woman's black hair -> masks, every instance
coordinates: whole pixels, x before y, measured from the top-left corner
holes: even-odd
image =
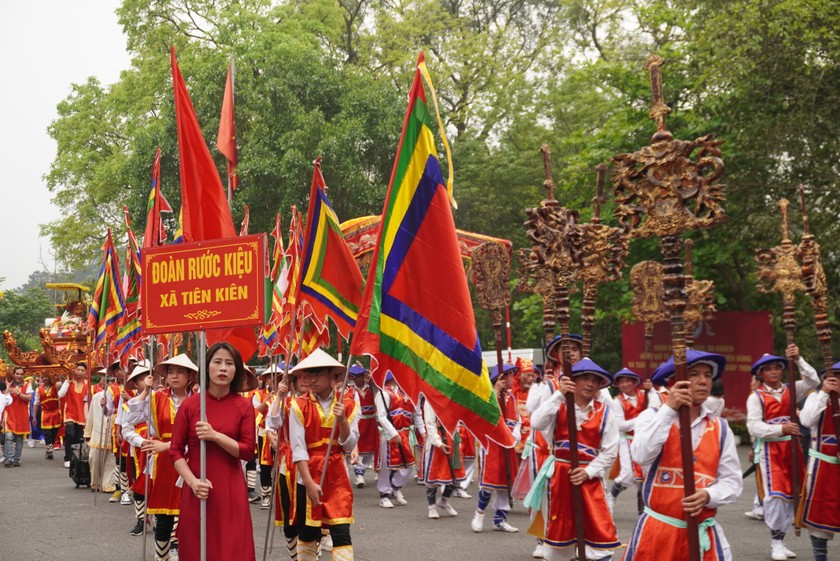
[[[712,396],[719,397],[723,397],[724,393],[724,384],[722,379],[719,378],[713,382],[712,387],[710,393]]]
[[[246,382],[246,376],[244,363],[238,350],[231,344],[225,341],[221,341],[212,345],[206,352],[205,384],[209,389],[210,381],[209,374],[211,361],[213,357],[219,350],[224,349],[228,351],[233,358],[235,366],[235,374],[231,384],[231,391],[237,393],[241,391]]]

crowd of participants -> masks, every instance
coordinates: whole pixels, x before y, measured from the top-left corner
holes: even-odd
[[[206,421],[200,421],[199,367],[183,353],[154,366],[133,361],[125,371],[118,362],[98,372],[101,380],[91,391],[87,365],[80,361],[71,377],[28,379],[20,367],[0,387],[4,468],[20,467],[22,447],[44,446],[44,462],[60,452],[75,481],[133,508],[130,535],[153,534],[155,561],[199,560],[199,504],[207,500],[207,559],[255,559],[250,503],[272,512],[293,560],[312,561],[323,555],[338,561],[353,560],[351,532],[354,500],[371,500],[366,473],[374,472],[379,508],[406,508],[405,485],[425,485],[427,518],[458,517],[453,498],[474,502],[468,524],[472,531],[520,532],[507,518],[515,503],[530,512],[530,532],[538,535],[532,557],[551,561],[577,558],[571,486],[580,487],[587,560],[612,559],[620,545],[612,512],[623,491],[634,493],[639,516],[622,556],[624,560],[688,559],[685,529],[689,515],[699,520],[703,561],[733,559],[729,543],[715,516],[716,509],[736,501],[743,489],[742,471],[732,431],[722,416],[726,361],[722,355],[688,350],[688,381],[675,382],[673,358],[658,367],[647,382],[628,368],[612,374],[581,354],[581,338],[570,335],[571,372],[563,374],[559,336],[546,347],[543,368],[525,359],[493,369],[490,374],[502,415],[517,445],[513,449],[477,440],[462,423],[451,433],[444,429],[428,401],[412,402],[388,372],[381,389],[372,384],[370,372],[359,364],[350,367],[348,387],[340,394],[345,367],[320,348],[289,370],[282,362],[259,373],[245,365],[233,345],[219,342],[207,351]],[[828,543],[840,529],[840,462],[828,394],[838,390],[837,379],[816,372],[791,344],[783,357],[765,354],[752,366],[753,390],[747,402],[747,427],[753,439],[758,488],[749,517],[765,521],[770,535],[768,558],[779,561],[797,556],[784,543],[796,517],[808,532],[814,561],[828,561]],[[684,498],[677,409],[689,407],[697,493]],[[790,455],[801,440],[805,443],[804,480],[800,512],[794,513]],[[793,359],[801,376],[795,390],[802,400],[798,423],[789,418],[790,391],[782,381],[788,358]],[[574,401],[580,467],[571,470],[566,395]],[[200,479],[200,442],[206,443],[206,479]]]

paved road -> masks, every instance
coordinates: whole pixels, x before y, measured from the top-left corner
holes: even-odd
[[[75,489],[59,458],[50,463],[44,459],[44,448],[24,449],[22,467],[0,470],[0,537],[0,561],[29,561],[74,560],[94,561],[141,559],[142,537],[129,536],[128,531],[133,525],[133,507],[107,502],[108,495],[99,494],[94,505],[94,495],[86,489]],[[529,518],[521,506],[514,510],[509,521],[522,531],[517,534],[505,534],[487,529],[482,535],[473,533],[469,526],[475,500],[453,499],[459,514],[456,518],[427,519],[423,487],[412,484],[405,490],[409,505],[389,510],[378,508],[378,497],[369,472],[367,487],[356,493],[356,524],[351,528],[357,559],[363,561],[433,561],[456,559],[460,561],[527,561],[536,542],[525,533]],[[718,515],[738,561],[769,560],[769,532],[763,523],[746,519],[743,513],[750,508],[755,486],[754,477],[745,481],[745,492],[737,504],[723,508]],[[616,521],[621,539],[627,541],[635,521],[635,498],[628,492],[618,498]],[[257,558],[261,560],[267,513],[252,505]],[[786,543],[804,561],[811,558],[807,532],[800,537],[790,536]],[[268,558],[274,560],[287,560],[281,532],[277,532],[274,551]],[[149,533],[147,544],[147,560],[153,559],[153,542]],[[740,447],[743,463],[748,451],[746,447]],[[838,544],[831,544],[833,554]]]

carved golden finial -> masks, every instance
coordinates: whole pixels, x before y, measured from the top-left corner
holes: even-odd
[[[804,185],[799,185],[798,190],[799,190],[800,198],[802,213],[802,220],[804,232],[806,235],[810,235],[810,231],[808,218],[806,204],[804,189]]]
[[[554,194],[555,184],[552,177],[550,157],[551,152],[550,147],[546,144],[544,144],[539,148],[543,155],[545,179],[543,185],[547,193],[547,199],[554,200],[555,198]]]
[[[673,136],[667,131],[665,118],[671,111],[670,107],[664,101],[662,72],[661,68],[664,63],[664,59],[658,55],[651,55],[646,62],[645,69],[649,72],[652,95],[652,106],[649,116],[657,123],[657,132],[654,136],[655,140],[669,139]]]
[[[789,201],[784,198],[779,200],[778,204],[780,208],[782,220],[781,221],[781,226],[782,242],[790,241],[789,233],[788,214]]]

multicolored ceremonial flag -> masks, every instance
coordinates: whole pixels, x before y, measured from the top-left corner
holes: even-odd
[[[125,313],[125,304],[120,282],[121,278],[119,272],[118,259],[114,247],[110,229],[108,229],[105,243],[103,247],[103,258],[87,320],[88,328],[94,332],[94,346],[98,349],[106,339],[114,340],[122,317]]]
[[[233,82],[233,68],[229,65],[222,106],[217,141],[217,148],[226,158],[229,183],[232,190],[236,189],[239,183],[237,170],[238,164],[238,156],[235,120]]]
[[[296,207],[292,206],[289,233],[289,243],[284,254],[284,258],[281,264],[273,292],[272,316],[271,321],[277,326],[279,351],[290,357],[291,353],[291,348],[296,335],[291,332],[291,317],[298,312],[298,321],[295,331],[299,332],[302,319],[296,306],[298,281],[301,269],[300,264],[300,256],[303,240],[303,230],[302,217]]]
[[[147,214],[146,225],[143,242],[143,247],[155,247],[163,244],[166,239],[166,231],[163,224],[162,213],[172,213],[172,209],[162,193],[160,187],[160,174],[161,152],[160,148],[157,148],[153,164],[152,175],[152,188],[149,195],[147,206]]]
[[[319,331],[327,328],[327,317],[333,320],[340,334],[346,339],[355,325],[362,296],[363,278],[358,265],[341,233],[340,224],[328,198],[321,170],[320,157],[315,161],[310,194],[303,250],[300,293],[301,304],[309,309]]]
[[[381,386],[388,369],[411,399],[418,402],[421,393],[434,409],[443,425],[452,433],[460,419],[482,441],[490,439],[508,448],[515,444],[512,435],[504,421],[482,355],[466,276],[459,249],[451,207],[451,166],[448,188],[444,183],[431,126],[437,110],[429,107],[422,80],[424,76],[434,97],[434,90],[421,52],[410,93],[408,108],[385,203],[377,244],[373,255],[350,353],[371,355],[374,380]],[[442,134],[444,128],[438,116],[438,125]]]
[[[142,328],[140,320],[140,289],[142,278],[141,256],[139,246],[131,226],[128,209],[125,205],[123,208],[127,232],[128,243],[126,249],[125,271],[123,282],[123,290],[126,312],[123,316],[117,329],[116,344],[116,349],[122,365],[126,367],[128,358],[136,354],[134,347],[141,341],[141,334]]]

